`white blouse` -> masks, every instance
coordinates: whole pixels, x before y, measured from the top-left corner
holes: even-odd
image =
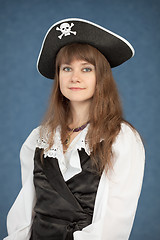
[[[143,179],[145,158],[144,148],[138,133],[134,131],[126,124],[122,122],[121,129],[112,147],[114,155],[113,163],[114,161],[113,169],[102,173],[99,184],[96,197],[92,223],[80,231],[74,231],[74,240],[128,240],[132,227],[140,194]],[[30,232],[34,215],[34,208],[36,200],[35,191],[33,181],[33,173],[34,163],[33,159],[36,146],[44,149],[45,156],[56,157],[58,160],[59,166],[65,181],[82,171],[79,157],[77,149],[84,148],[87,154],[91,154],[85,138],[88,128],[88,126],[76,136],[70,145],[67,152],[64,155],[60,135],[60,127],[57,128],[54,138],[54,144],[49,151],[46,150],[47,144],[45,140],[41,141],[40,139],[39,132],[40,127],[33,130],[22,146],[20,154],[22,177],[22,188],[18,196],[8,214],[7,221],[8,237],[4,238],[4,240],[29,240],[30,236]]]

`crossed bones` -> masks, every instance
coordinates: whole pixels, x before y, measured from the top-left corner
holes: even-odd
[[[64,36],[67,36],[71,34],[71,33],[75,35],[76,35],[76,31],[71,31],[71,29],[74,25],[72,22],[71,25],[68,23],[63,23],[60,25],[60,29],[58,26],[56,29],[56,30],[61,31],[62,34],[57,37],[60,39]]]

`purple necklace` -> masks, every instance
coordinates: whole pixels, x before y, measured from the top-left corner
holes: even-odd
[[[65,141],[64,142],[64,143],[67,147],[70,143],[70,137],[73,132],[77,132],[81,131],[86,127],[89,122],[88,122],[84,124],[79,127],[73,128],[72,129],[68,127],[67,126],[68,130],[69,132],[70,130],[70,132],[67,137]]]
[[[88,122],[84,124],[79,127],[73,128],[72,129],[68,127],[68,131],[77,132],[82,130],[86,127],[89,122]]]

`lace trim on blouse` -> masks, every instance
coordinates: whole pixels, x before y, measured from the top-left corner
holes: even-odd
[[[47,142],[48,136],[49,138],[49,134],[46,128],[45,135],[43,135],[41,139],[40,134],[38,136],[37,143],[37,147],[44,149],[44,158],[49,157],[55,158],[58,159],[59,165],[62,172],[63,174],[67,169],[68,160],[66,163],[65,154],[63,154],[63,146],[61,140],[61,136],[60,134],[61,130],[60,126],[58,126],[55,131],[54,138],[54,143],[52,147],[48,150],[49,145]],[[67,150],[67,152],[71,152],[71,155],[75,153],[77,150],[81,150],[83,148],[88,155],[90,155],[90,152],[89,145],[85,139],[88,130],[88,126],[80,132],[74,139],[71,143]]]

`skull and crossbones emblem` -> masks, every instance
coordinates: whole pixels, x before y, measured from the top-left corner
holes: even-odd
[[[61,31],[62,34],[57,37],[60,39],[64,36],[68,36],[68,35],[72,34],[76,35],[76,31],[71,31],[71,28],[75,25],[73,23],[69,24],[70,23],[63,23],[60,25],[60,29],[58,26],[56,29],[56,30]]]

